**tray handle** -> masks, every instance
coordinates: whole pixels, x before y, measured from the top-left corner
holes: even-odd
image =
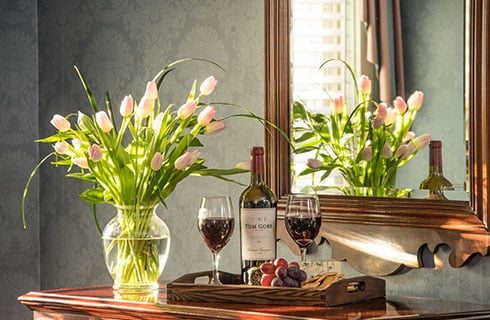
[[[212,271],[204,271],[201,272],[186,274],[172,281],[171,283],[186,283],[195,284],[196,279],[206,277],[208,278],[208,285],[211,280],[212,276]],[[219,277],[220,281],[224,284],[242,284],[240,275],[233,274],[223,271],[219,271]]]

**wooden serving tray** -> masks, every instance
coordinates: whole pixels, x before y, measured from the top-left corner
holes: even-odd
[[[241,284],[240,276],[220,271],[220,279],[223,285],[200,284],[196,283],[196,279],[206,277],[211,278],[212,273],[209,271],[197,273],[187,274],[167,284],[167,300],[174,301],[215,302],[238,303],[269,305],[325,306],[333,306],[363,301],[378,298],[385,297],[385,280],[366,276],[343,279],[333,283],[325,289],[293,288],[252,286]]]

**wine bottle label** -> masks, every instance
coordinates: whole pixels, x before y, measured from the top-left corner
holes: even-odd
[[[242,256],[242,260],[270,260],[275,258],[276,250],[276,208],[242,208],[240,213]]]

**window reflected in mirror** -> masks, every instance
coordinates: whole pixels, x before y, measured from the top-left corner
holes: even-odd
[[[400,0],[398,8],[388,8],[383,12],[373,12],[371,8],[361,6],[361,0],[291,0],[291,19],[290,44],[292,102],[291,115],[296,152],[292,154],[292,192],[315,189],[318,193],[391,197],[426,198],[432,191],[420,189],[422,181],[429,176],[429,147],[423,139],[426,133],[434,140],[441,141],[443,173],[452,186],[443,190],[444,197],[450,200],[469,200],[467,165],[467,117],[465,101],[465,77],[466,34],[465,3],[459,0]],[[378,14],[391,28],[398,21],[400,38],[393,40],[397,32],[395,28],[388,32],[389,43],[387,53],[383,53],[382,35],[386,28],[369,24],[379,20]],[[361,90],[361,75],[366,75],[370,81],[369,97]],[[421,106],[417,105],[418,97],[410,99],[416,91],[424,93]],[[399,95],[406,105],[406,111],[394,100]],[[403,154],[400,149],[404,144],[412,148]],[[400,116],[391,120],[386,118],[396,111]],[[391,61],[383,66],[380,61]],[[349,155],[349,160],[341,160]]]

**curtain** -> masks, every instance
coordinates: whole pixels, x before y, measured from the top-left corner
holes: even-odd
[[[403,58],[402,31],[402,26],[400,8],[400,0],[361,0],[362,8],[361,7],[362,16],[361,18],[364,23],[366,28],[367,44],[367,60],[376,66],[380,90],[379,95],[381,101],[389,103],[397,96],[401,96],[405,98],[405,92]]]

